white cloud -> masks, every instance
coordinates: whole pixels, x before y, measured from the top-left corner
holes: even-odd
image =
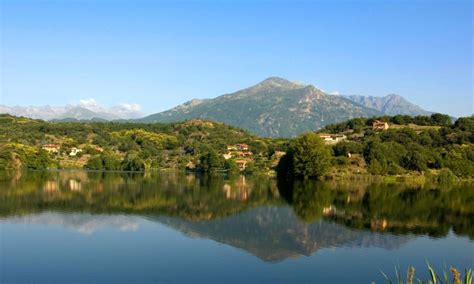
[[[134,103],[128,104],[130,103],[123,103],[119,105],[122,109],[129,111],[133,111],[134,112],[139,111],[141,110],[141,106],[138,104]]]
[[[98,106],[98,104],[96,100],[92,98],[88,98],[90,99],[81,99],[79,100],[79,104],[86,107],[94,107]]]
[[[339,96],[340,94],[340,92],[338,91],[334,91],[329,94],[332,95]]]
[[[112,115],[118,117],[127,119],[130,118],[138,118],[142,116],[141,110],[142,108],[140,104],[134,103],[121,103],[115,106],[109,107],[102,105],[93,98],[88,98],[84,99],[80,99],[78,103],[73,104],[73,106],[80,106],[95,112]]]

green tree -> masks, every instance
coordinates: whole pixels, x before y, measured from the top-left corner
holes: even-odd
[[[279,175],[301,178],[319,178],[325,175],[329,170],[331,166],[331,161],[332,157],[330,148],[324,144],[323,140],[315,133],[306,133],[297,138],[290,143],[288,153],[281,159],[280,164],[277,168]]]
[[[431,115],[431,120],[433,125],[446,126],[450,126],[452,123],[450,116],[448,115],[437,113],[435,113]]]
[[[201,155],[199,167],[201,171],[208,172],[212,172],[221,169],[223,169],[224,165],[224,158],[215,151],[213,150],[209,150],[208,152]]]
[[[145,163],[141,158],[140,159],[136,153],[129,153],[122,162],[121,165],[122,170],[129,171],[144,171],[145,169]]]
[[[237,165],[234,160],[229,159],[224,161],[224,168],[230,173],[235,173],[239,172],[239,169]]]
[[[102,170],[103,168],[103,161],[101,156],[99,155],[94,155],[88,160],[85,166],[86,169],[93,170]]]
[[[48,169],[51,164],[51,159],[50,159],[48,154],[45,150],[41,149],[32,155],[26,155],[26,165],[28,169],[42,170],[47,169]]]
[[[103,154],[102,157],[102,162],[105,170],[120,170],[121,166],[121,160],[118,158],[112,155],[107,154]]]

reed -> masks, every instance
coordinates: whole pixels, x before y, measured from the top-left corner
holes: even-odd
[[[409,267],[406,275],[406,279],[404,279],[398,267],[395,267],[395,274],[393,278],[388,276],[387,274],[382,271],[380,272],[389,284],[411,284],[415,283],[422,284],[473,284],[472,269],[470,268],[464,270],[464,274],[462,275],[457,268],[453,267],[449,268],[449,273],[445,270],[438,274],[428,262],[427,266],[429,274],[429,278],[425,279],[416,278],[415,276],[415,267]],[[417,282],[414,282],[415,278]]]

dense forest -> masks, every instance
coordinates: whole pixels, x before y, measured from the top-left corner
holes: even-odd
[[[276,169],[288,177],[316,178],[361,175],[403,175],[410,174],[430,176],[436,179],[449,180],[459,178],[472,178],[474,173],[474,117],[462,117],[453,122],[450,116],[439,114],[428,116],[388,116],[373,118],[359,118],[328,126],[321,131],[307,133],[293,139],[260,138],[243,130],[220,123],[201,120],[191,120],[175,123],[129,123],[107,122],[58,122],[54,123],[7,115],[0,115],[0,169],[55,169],[82,168],[92,170],[111,170],[144,171],[167,168],[184,169],[211,172],[271,172]],[[328,143],[320,137],[334,134],[344,138],[340,142]],[[380,130],[372,128],[376,121],[387,123],[387,129]],[[45,151],[45,145],[56,145],[54,151]],[[235,150],[236,145],[244,145],[245,150]],[[80,151],[72,155],[76,148]]]

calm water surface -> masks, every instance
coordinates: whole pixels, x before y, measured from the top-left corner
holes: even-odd
[[[418,276],[424,276],[426,259],[439,269],[453,265],[461,268],[474,267],[474,189],[470,186],[419,186],[404,184],[317,183],[307,182],[284,184],[265,178],[246,178],[202,177],[181,173],[140,174],[69,172],[31,172],[3,175],[0,184],[0,283],[135,282],[196,283],[201,282],[254,283],[385,283],[379,270],[391,273],[398,264],[404,271],[408,265],[416,265]]]

